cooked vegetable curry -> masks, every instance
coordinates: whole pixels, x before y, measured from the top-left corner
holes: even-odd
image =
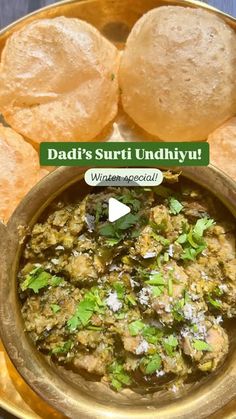
[[[236,316],[236,291],[235,224],[233,218],[210,193],[174,174],[167,172],[163,184],[155,188],[97,188],[82,199],[75,197],[54,202],[41,219],[28,234],[19,272],[19,291],[26,331],[39,350],[48,356],[55,363],[85,374],[87,378],[104,382],[117,392],[126,387],[135,388],[139,386],[159,388],[164,386],[174,391],[198,371],[203,375],[215,370],[221,365],[228,351],[228,334],[223,320]],[[131,213],[112,223],[108,222],[108,201],[112,197],[131,207]]]

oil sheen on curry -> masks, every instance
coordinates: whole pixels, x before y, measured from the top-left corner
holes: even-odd
[[[229,344],[226,320],[236,316],[236,291],[235,224],[233,218],[216,198],[207,191],[186,180],[181,176],[167,172],[163,184],[155,188],[97,188],[90,190],[82,200],[76,192],[82,187],[75,186],[73,196],[62,197],[50,206],[39,221],[28,233],[18,276],[22,315],[25,323],[25,330],[38,349],[57,365],[62,365],[92,380],[101,381],[117,392],[127,388],[159,389],[164,388],[176,391],[196,375],[205,376],[221,366],[228,352]],[[110,196],[129,206],[132,212],[113,223],[108,223],[108,201]]]

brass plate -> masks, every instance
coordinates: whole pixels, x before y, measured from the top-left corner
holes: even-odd
[[[50,18],[62,15],[69,17],[77,17],[85,20],[89,22],[99,29],[103,34],[121,49],[132,26],[142,14],[155,7],[163,5],[178,5],[194,7],[201,7],[219,15],[223,17],[232,27],[236,28],[236,20],[233,18],[205,4],[198,1],[172,0],[72,0],[70,1],[65,1],[49,6],[23,18],[12,24],[0,32],[0,53],[7,39],[13,31],[17,30],[29,22],[39,18]],[[0,341],[0,406],[16,416],[20,418],[29,419],[41,418],[48,419],[62,419],[64,416],[57,412],[43,401],[22,379],[9,359]],[[142,139],[150,138],[148,135],[138,128],[126,117],[120,113],[115,123],[104,134],[106,139],[111,140],[130,141],[135,135]],[[236,418],[236,402],[233,401],[222,410],[212,416],[211,419]]]

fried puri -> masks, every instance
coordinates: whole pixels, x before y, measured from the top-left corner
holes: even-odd
[[[211,163],[218,167],[225,172],[230,176],[236,181],[236,127],[236,117],[232,118],[215,131],[208,137],[208,141],[210,145],[210,151]]]
[[[57,17],[59,18],[38,20],[24,27],[10,36],[3,51],[0,72],[0,110],[8,124],[18,132],[36,143],[43,141],[84,141],[93,139],[116,115],[118,98],[118,86],[117,75],[119,60],[119,54],[116,48],[93,27],[89,24],[78,19],[73,18]]]
[[[15,132],[10,128],[5,127],[0,124],[0,165],[1,169],[0,176],[0,220],[6,222],[20,201],[31,188],[42,177],[48,173],[46,170],[40,170],[38,154],[31,145],[24,140],[22,136]]]
[[[190,141],[205,140],[209,134],[236,113],[236,33],[223,20],[215,15],[200,9],[171,6],[157,8],[147,13],[136,23],[129,36],[121,62],[119,78],[122,92],[122,103],[127,114],[143,129],[165,141]]]

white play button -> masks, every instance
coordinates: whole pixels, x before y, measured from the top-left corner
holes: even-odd
[[[126,205],[113,198],[110,198],[109,201],[109,221],[112,222],[113,222],[126,215],[131,211],[129,207]]]

